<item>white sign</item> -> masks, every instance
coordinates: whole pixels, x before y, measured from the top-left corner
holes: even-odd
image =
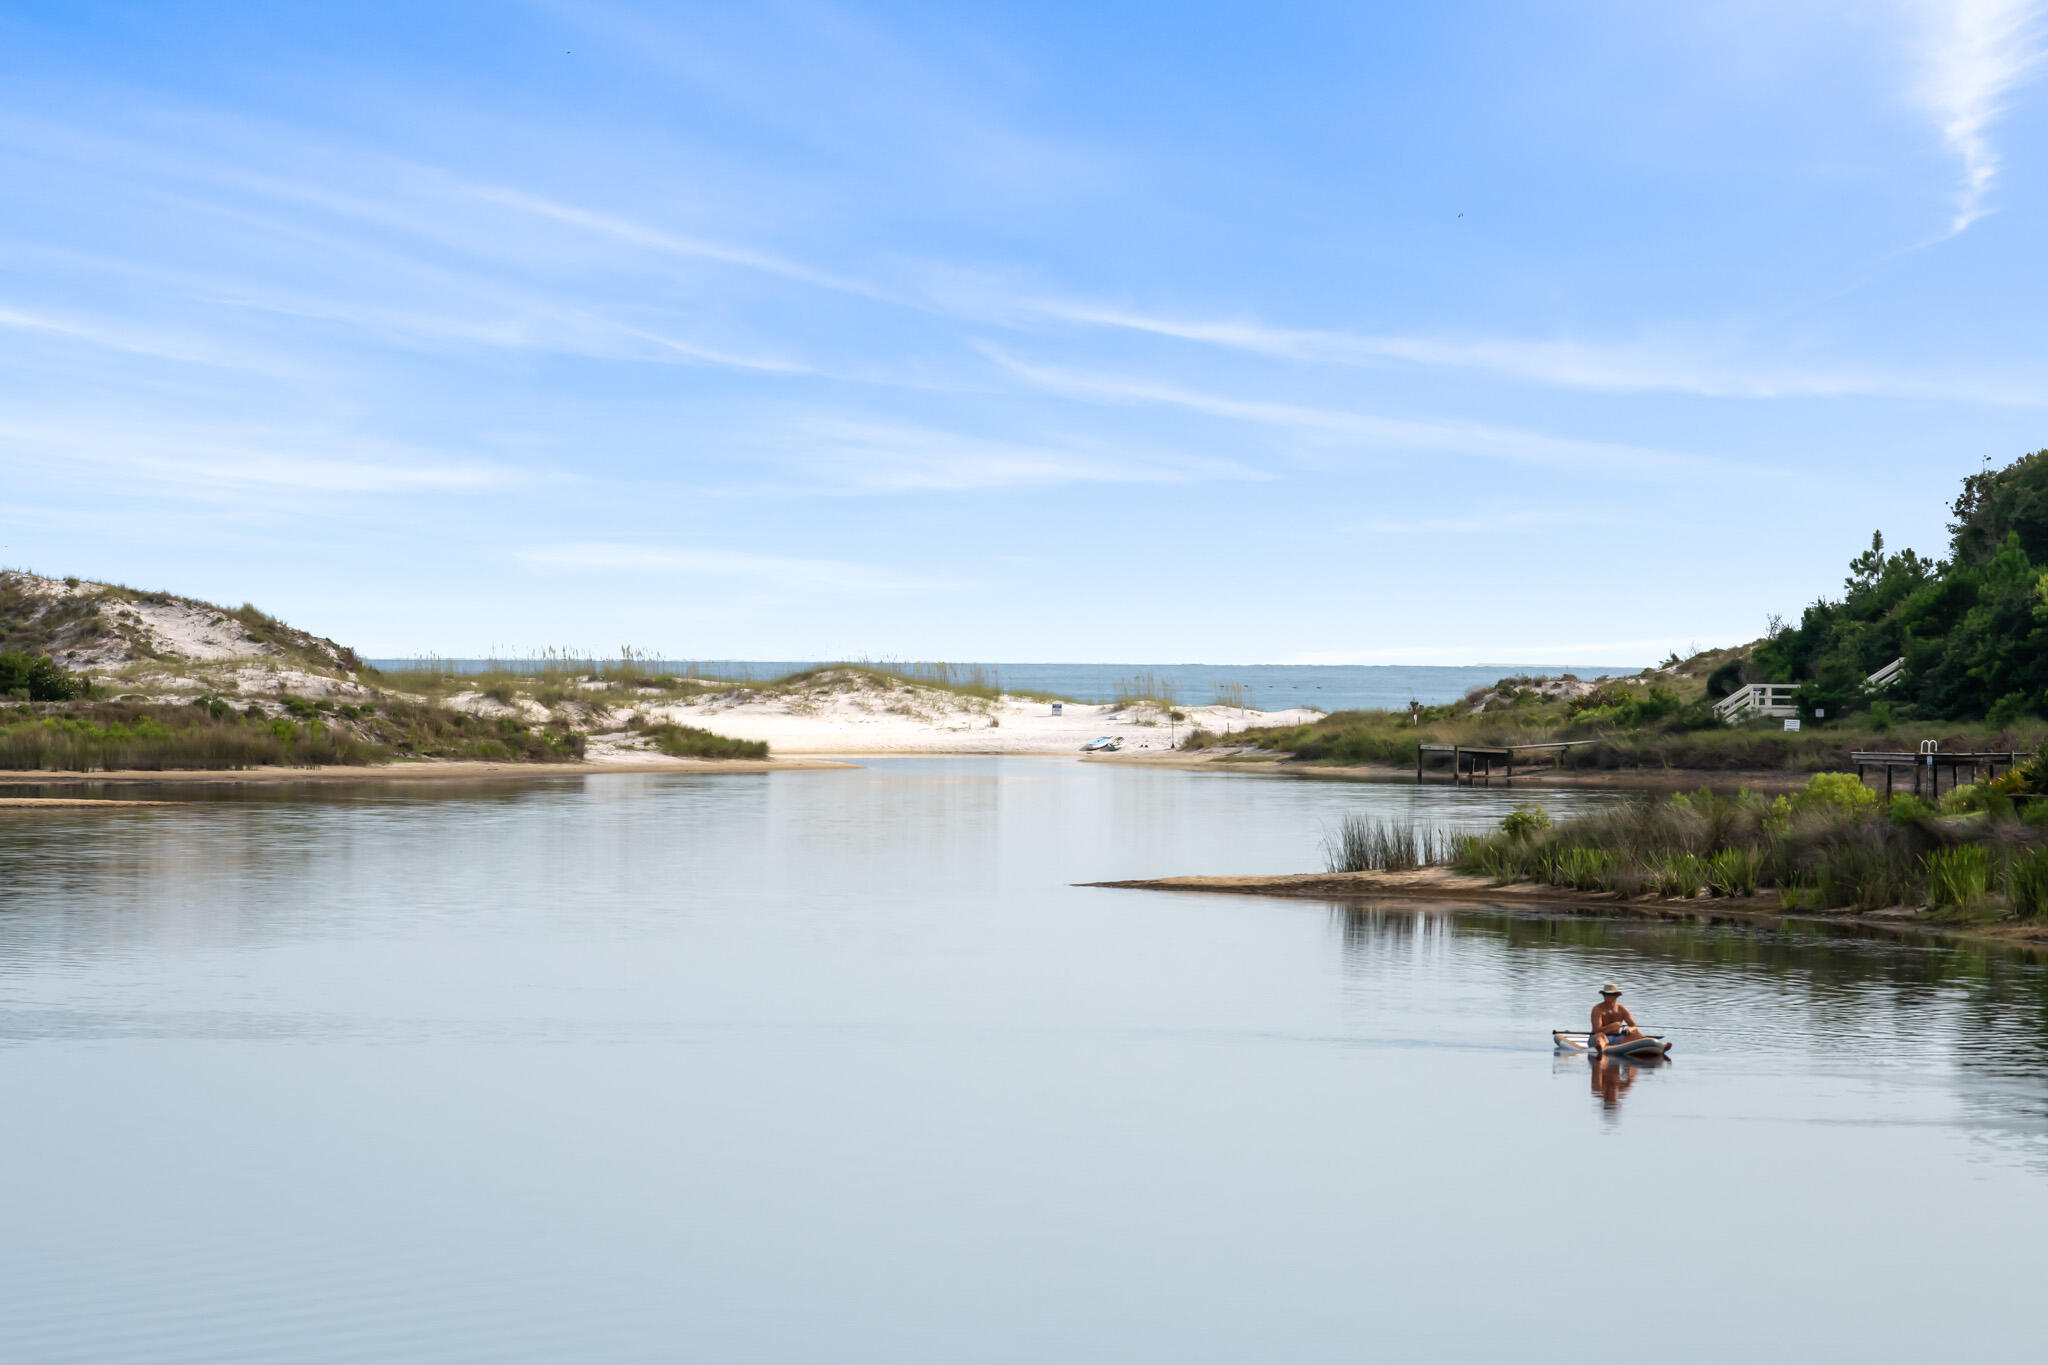
[[[1801,730],[1801,721],[1797,718],[1788,718],[1783,721],[1783,727],[1786,732],[1795,732]]]

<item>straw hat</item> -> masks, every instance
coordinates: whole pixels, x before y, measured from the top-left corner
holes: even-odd
[[[1609,982],[1601,987],[1600,994],[1604,996],[1617,996],[1622,993],[1621,988],[1612,982]]]

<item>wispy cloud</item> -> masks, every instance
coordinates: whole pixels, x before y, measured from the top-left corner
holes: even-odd
[[[934,582],[890,568],[838,560],[774,556],[705,547],[586,540],[536,548],[521,555],[530,562],[560,568],[734,580],[749,587],[762,585],[820,595],[878,595],[932,588]]]
[[[132,355],[276,376],[296,369],[276,357],[225,347],[210,339],[94,316],[31,310],[0,304],[0,329]]]
[[[1563,509],[1494,512],[1464,517],[1426,519],[1410,521],[1373,521],[1347,526],[1345,530],[1355,534],[1384,535],[1470,534],[1512,530],[1532,526],[1580,521],[1585,519],[1584,513]]]
[[[1899,375],[1865,367],[1817,367],[1802,363],[1771,363],[1736,360],[1709,347],[1654,334],[1618,341],[1477,336],[1414,336],[1280,327],[1245,319],[1202,319],[1069,298],[1035,297],[1008,304],[1009,314],[1032,314],[1078,325],[1131,331],[1298,362],[1361,366],[1403,363],[1424,367],[1482,372],[1544,386],[1612,393],[1677,393],[1726,398],[1837,397],[1878,394],[1961,398],[1984,402],[2037,405],[2048,391],[2037,379],[2004,383],[1981,374],[1957,376],[1921,369]]]
[[[1660,476],[1723,473],[1741,467],[1716,458],[1628,444],[1586,441],[1463,420],[1400,418],[1284,402],[1238,398],[1154,380],[1094,372],[1083,372],[1021,361],[989,346],[983,351],[1017,378],[1043,390],[1085,401],[1112,404],[1164,405],[1323,439],[1335,438],[1391,451],[1433,451],[1544,465],[1599,468],[1626,474]]]
[[[1074,484],[1153,484],[1264,477],[1257,472],[1235,462],[1163,452],[1133,452],[1128,441],[1113,449],[1097,437],[1047,441],[994,439],[899,422],[833,416],[799,420],[767,441],[777,460],[816,478],[825,490],[881,493],[969,490]]]
[[[2000,167],[2000,156],[1988,137],[1990,127],[2004,111],[2007,96],[2035,71],[2044,58],[2042,0],[1923,0],[1918,6],[1922,27],[1918,56],[1921,72],[1915,96],[1937,120],[1944,139],[1961,162],[1962,174],[1948,235],[1959,234],[1988,213],[1987,196]]]
[[[472,198],[620,243],[667,255],[701,259],[772,275],[820,288],[893,302],[898,301],[894,295],[867,282],[819,269],[760,250],[694,238],[607,213],[564,203],[547,197],[497,185],[463,181],[450,176],[448,183]]]
[[[47,419],[0,421],[0,464],[14,463],[45,479],[53,473],[76,475],[112,471],[153,483],[159,493],[201,498],[231,490],[266,490],[306,494],[479,493],[530,482],[530,477],[510,466],[387,443],[322,433],[251,427],[132,427],[71,415]]]

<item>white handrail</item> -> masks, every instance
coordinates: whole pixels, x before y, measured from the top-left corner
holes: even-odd
[[[1865,690],[1881,690],[1887,687],[1902,674],[1905,659],[1903,655],[1868,676],[1865,685]]]
[[[1741,716],[1752,714],[1776,717],[1788,717],[1798,714],[1793,698],[1799,684],[1790,683],[1753,683],[1746,685],[1715,704],[1714,711],[1724,721],[1732,721]]]

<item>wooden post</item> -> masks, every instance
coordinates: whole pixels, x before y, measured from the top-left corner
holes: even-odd
[[[1423,779],[1423,767],[1424,757],[1423,750],[1418,742],[1418,748],[1416,766],[1416,781],[1419,786]]]
[[[1886,785],[1885,793],[1887,804],[1892,799],[1893,777],[1894,768],[1888,762],[1885,766]]]

